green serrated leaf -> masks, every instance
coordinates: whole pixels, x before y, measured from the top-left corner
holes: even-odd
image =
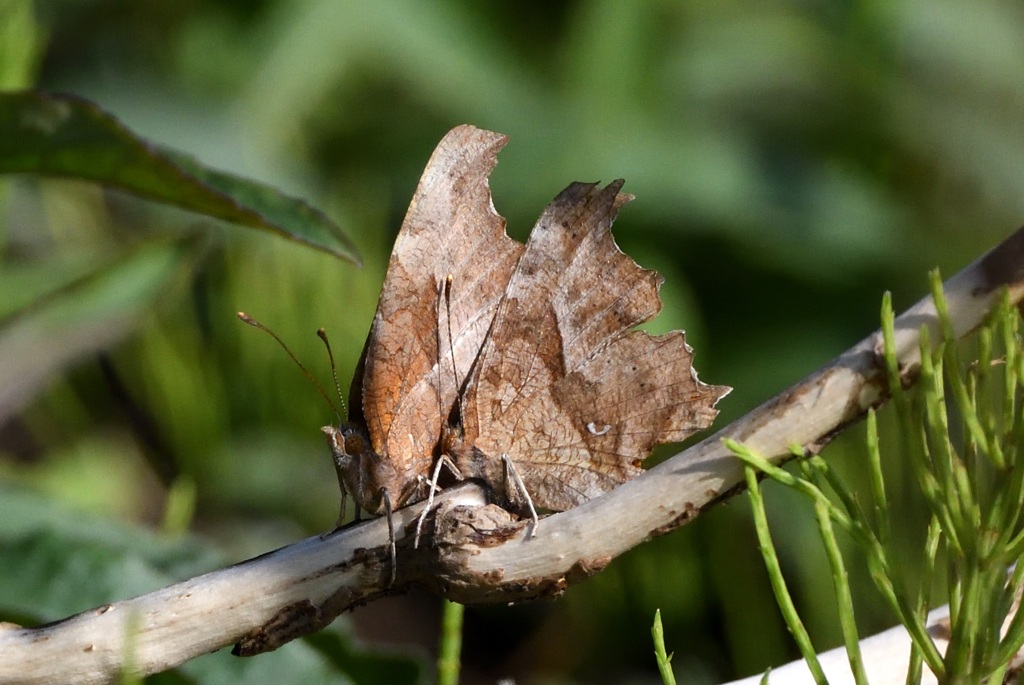
[[[0,487],[4,514],[0,519],[0,613],[19,616],[39,621],[56,620],[85,609],[151,591],[171,583],[212,569],[225,562],[217,551],[190,537],[163,538],[146,530],[59,506],[52,499],[11,487]]]
[[[135,134],[112,115],[91,102],[74,96],[42,93],[37,91],[0,93],[0,173],[33,173],[78,178],[121,189],[140,196],[234,223],[267,230],[358,264],[359,258],[353,245],[341,229],[321,212],[303,201],[289,197],[266,185],[209,168],[187,155],[158,147]]]

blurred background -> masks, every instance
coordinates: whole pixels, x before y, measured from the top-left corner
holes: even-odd
[[[876,328],[882,291],[893,290],[897,312],[925,294],[928,268],[950,275],[1010,233],[1024,220],[1024,5],[1002,0],[619,2],[612,0],[508,3],[317,0],[0,1],[0,75],[4,88],[34,86],[89,97],[150,140],[190,153],[209,165],[272,184],[325,210],[358,245],[363,269],[266,234],[222,225],[79,182],[32,178],[0,179],[0,292],[6,292],[2,324],[25,314],[16,307],[18,278],[59,280],[149,242],[202,235],[202,248],[132,325],[98,345],[86,332],[6,361],[38,370],[37,381],[11,390],[0,432],[0,619],[35,624],[153,589],[327,530],[337,517],[337,485],[319,426],[335,420],[331,410],[273,341],[235,320],[243,309],[276,330],[325,384],[331,376],[316,328],[328,329],[346,386],[370,324],[391,245],[424,164],[446,130],[465,122],[511,136],[490,182],[497,208],[521,240],[549,200],[570,182],[624,179],[635,197],[614,226],[618,243],[641,264],[662,273],[664,309],[652,329],[686,329],[702,380],[736,387],[721,404],[720,426],[789,386]],[[708,683],[765,670],[797,655],[770,594],[743,495],[676,531],[635,549],[555,602],[467,611],[462,682],[574,683],[657,683],[649,631],[659,607],[677,675],[689,683]],[[436,645],[440,599],[415,595],[378,601],[341,619],[326,634],[249,661],[214,653],[151,682],[427,682]],[[807,505],[770,484],[766,493],[782,559],[817,648],[840,644],[829,576]],[[890,441],[889,463],[908,556],[916,555],[924,520]],[[856,560],[849,562],[864,633],[892,625]],[[856,425],[824,453],[857,483],[864,431]]]

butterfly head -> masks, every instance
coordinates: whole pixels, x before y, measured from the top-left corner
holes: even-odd
[[[385,512],[384,499],[385,493],[396,506],[402,499],[401,481],[392,464],[374,451],[364,427],[354,423],[346,423],[339,427],[325,426],[321,428],[332,454],[339,481],[347,492],[354,497],[359,507],[370,514],[381,514]]]

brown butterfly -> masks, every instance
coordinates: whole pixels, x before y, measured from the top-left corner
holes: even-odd
[[[557,196],[540,217],[525,246],[505,235],[505,221],[494,210],[487,180],[506,136],[462,125],[447,134],[429,160],[397,238],[373,323],[351,386],[348,422],[340,428],[324,427],[343,486],[366,512],[377,514],[426,498],[437,480],[441,459],[457,477],[482,480],[503,505],[520,514],[531,501],[544,509],[565,510],[603,493],[641,473],[641,462],[657,444],[678,441],[710,425],[716,414],[715,403],[731,389],[700,383],[691,364],[692,354],[680,330],[656,337],[633,329],[660,311],[660,276],[639,266],[619,250],[609,231],[618,209],[632,197],[619,193],[622,180],[608,185],[574,183]]]

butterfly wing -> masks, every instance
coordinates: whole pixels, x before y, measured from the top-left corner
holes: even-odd
[[[657,292],[662,280],[655,272],[643,269],[618,249],[609,230],[619,207],[631,198],[619,194],[621,180],[599,190],[596,184],[574,184],[558,195],[539,219],[507,287],[467,387],[464,419],[465,441],[493,461],[506,453],[516,466],[535,505],[563,511],[604,492],[640,473],[640,464],[656,444],[681,440],[710,424],[716,414],[714,403],[730,389],[701,383],[692,368],[692,353],[681,330],[655,337],[632,328],[654,317],[662,306]]]
[[[374,451],[388,461],[406,482],[428,472],[442,426],[457,396],[459,379],[463,381],[481,346],[506,283],[524,246],[505,235],[505,221],[494,210],[487,180],[507,137],[468,126],[461,126],[448,133],[435,150],[424,171],[396,241],[372,326],[351,392],[352,420],[364,424]],[[445,282],[450,274],[459,279],[460,286],[445,299]]]

